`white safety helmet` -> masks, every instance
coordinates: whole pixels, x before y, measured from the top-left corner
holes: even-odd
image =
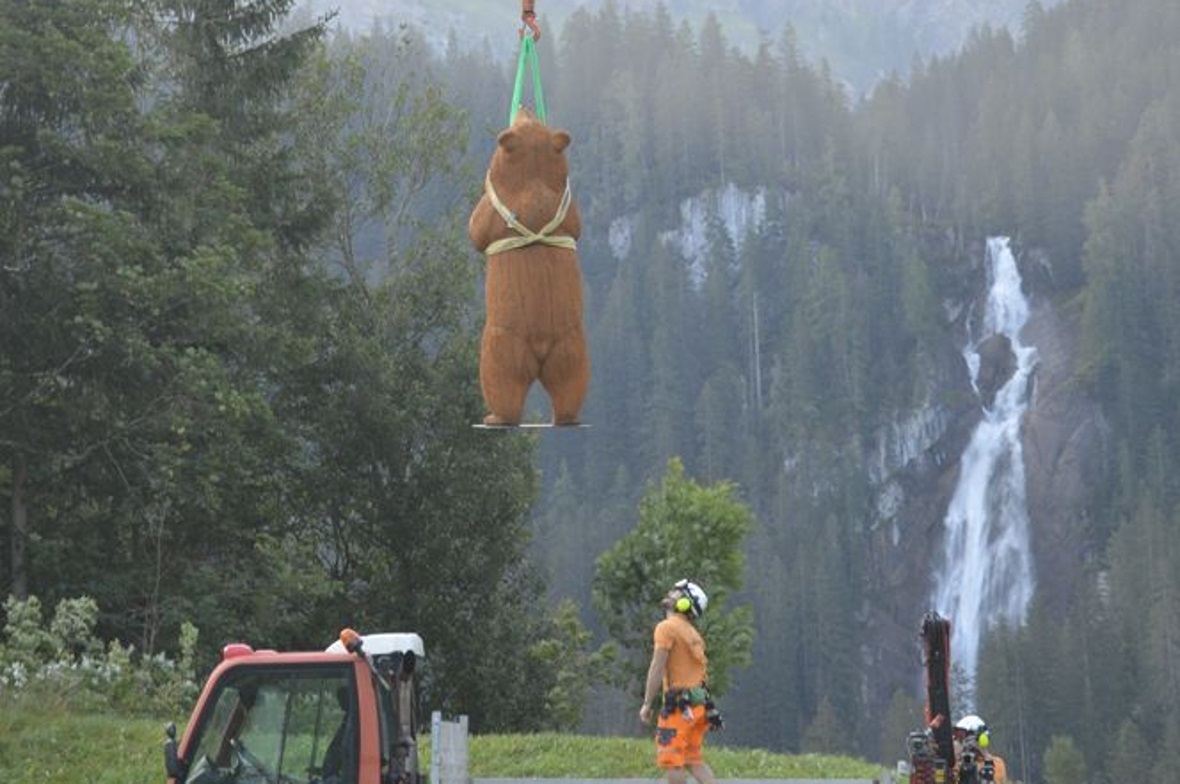
[[[674,606],[677,611],[687,614],[694,618],[699,618],[708,607],[708,596],[700,586],[686,579],[682,579],[674,585],[674,590],[679,591],[681,595],[677,600]]]
[[[955,728],[971,735],[977,735],[987,731],[987,725],[979,716],[973,714],[962,717],[956,724]]]
[[[961,733],[965,736],[974,736],[976,739],[980,748],[987,749],[990,744],[990,735],[986,724],[983,719],[976,715],[972,714],[963,717],[956,723],[955,727],[956,735]]]

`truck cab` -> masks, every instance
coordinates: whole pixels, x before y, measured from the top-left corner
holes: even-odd
[[[224,646],[221,661],[208,678],[181,739],[170,724],[165,745],[165,766],[169,784],[420,784],[417,742],[419,722],[418,665],[425,656],[421,637],[413,633],[360,635],[348,629],[326,651],[288,652],[257,650],[242,642]]]

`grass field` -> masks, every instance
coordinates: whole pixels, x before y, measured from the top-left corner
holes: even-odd
[[[165,720],[90,713],[80,715],[60,705],[26,705],[0,704],[0,781],[4,784],[161,784],[165,781],[162,752]],[[553,734],[472,736],[469,746],[470,774],[476,778],[659,778],[651,742],[642,738],[592,737]],[[882,772],[878,766],[847,758],[812,755],[781,755],[753,749],[727,748],[720,742],[711,742],[706,756],[720,778],[875,778]],[[425,738],[421,756],[423,770],[429,770],[429,738]]]

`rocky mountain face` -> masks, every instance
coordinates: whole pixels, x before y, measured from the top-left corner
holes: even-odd
[[[1015,363],[1008,340],[994,339],[981,346],[978,396],[971,386],[963,357],[949,347],[929,381],[931,395],[928,407],[909,416],[910,427],[892,427],[882,433],[881,441],[897,440],[899,432],[910,439],[908,448],[890,450],[905,460],[888,466],[870,460],[869,475],[882,474],[871,546],[875,588],[870,595],[889,597],[869,610],[871,672],[915,673],[916,637],[922,612],[931,606],[932,570],[941,558],[942,537],[941,522],[955,488],[963,452],[990,396],[1011,376]],[[1080,311],[1075,306],[1059,307],[1024,276],[1032,310],[1021,341],[1036,348],[1038,359],[1022,429],[1028,511],[1032,522],[1035,571],[1039,599],[1058,609],[1068,601],[1082,575],[1084,561],[1083,532],[1087,491],[1104,469],[1106,428],[1100,411],[1075,378],[1080,330]],[[864,686],[874,693],[875,705],[886,705],[895,682],[871,677]],[[1022,269],[1046,263],[1033,252],[1024,252],[1019,259]],[[971,310],[968,302],[951,309],[960,323]]]
[[[1082,531],[1086,518],[1087,487],[1095,486],[1098,477],[1108,470],[1107,429],[1099,407],[1085,395],[1073,374],[1078,347],[1080,313],[1076,306],[1060,312],[1045,302],[1040,302],[1026,331],[1027,338],[1039,347],[1041,362],[1036,377],[1033,399],[1024,428],[1023,441],[1026,462],[1029,514],[1035,525],[1034,555],[1040,577],[1041,596],[1051,607],[1061,609],[1072,596],[1087,554],[1083,546]]]

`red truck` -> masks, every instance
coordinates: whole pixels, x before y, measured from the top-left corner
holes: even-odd
[[[242,642],[224,646],[221,661],[208,678],[180,741],[174,724],[168,725],[164,753],[168,784],[420,784],[417,743],[419,722],[418,665],[424,658],[424,645],[415,633],[387,633],[360,635],[347,628],[327,650],[298,652],[259,651]]]

